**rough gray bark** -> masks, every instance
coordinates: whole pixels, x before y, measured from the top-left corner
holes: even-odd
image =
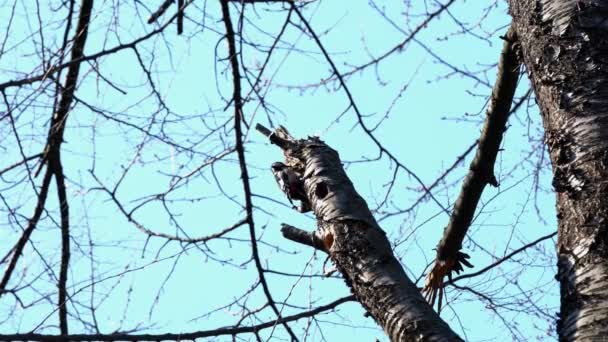
[[[558,331],[561,341],[604,341],[608,335],[608,60],[608,2],[600,0],[510,0],[510,7],[522,47],[523,59],[533,83],[544,121],[546,140],[551,157],[554,175],[553,184],[557,193],[558,229],[558,278],[561,288],[561,309]]]
[[[408,278],[393,253],[389,242],[384,232],[379,226],[369,210],[365,201],[355,190],[344,170],[337,152],[315,137],[302,140],[294,140],[282,127],[273,133],[258,125],[258,129],[284,150],[287,165],[303,175],[304,187],[317,220],[318,226],[317,234],[310,235],[320,237],[332,260],[343,275],[347,284],[360,302],[369,313],[383,328],[392,341],[462,341],[425,301],[416,286]],[[302,242],[301,233],[292,239],[297,242]],[[308,245],[319,244],[312,241]]]

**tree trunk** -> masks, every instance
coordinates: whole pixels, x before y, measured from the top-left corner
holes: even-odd
[[[608,59],[608,0],[510,0],[510,9],[522,48],[523,60],[533,84],[544,122],[546,140],[552,161],[554,176],[553,184],[557,195],[558,229],[559,235],[557,247],[558,263],[558,278],[561,288],[561,309],[558,330],[561,341],[597,341],[606,339],[608,335]]]
[[[384,231],[380,228],[370,211],[364,199],[357,193],[343,168],[337,152],[314,136],[304,140],[296,140],[282,127],[272,133],[261,125],[256,128],[269,137],[271,141],[283,149],[287,165],[303,177],[303,186],[317,220],[319,230],[310,234],[309,243],[302,239],[303,231],[288,226],[283,229],[283,235],[294,241],[315,247],[328,253],[334,263],[343,275],[347,284],[358,300],[368,312],[385,331],[392,341],[462,341],[426,302],[413,282],[408,278],[400,264],[393,254],[392,249]]]

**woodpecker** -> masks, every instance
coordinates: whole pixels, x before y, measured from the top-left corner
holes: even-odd
[[[299,209],[300,212],[305,212],[310,210],[310,205],[303,188],[303,182],[300,176],[292,169],[286,165],[280,162],[276,162],[272,164],[271,169],[277,183],[282,191],[287,197],[290,203],[293,205],[293,200],[298,200],[302,203]]]

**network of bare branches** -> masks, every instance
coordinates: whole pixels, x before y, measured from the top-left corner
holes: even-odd
[[[501,1],[478,4],[459,0],[391,1],[373,0],[350,5],[321,0],[35,1],[0,0],[0,96],[0,239],[0,340],[85,340],[89,341],[214,339],[219,340],[350,340],[354,337],[386,339],[380,326],[370,319],[337,272],[332,272],[323,252],[285,240],[280,233],[281,223],[313,229],[315,216],[293,210],[274,183],[269,165],[284,157],[253,129],[258,122],[273,128],[284,125],[298,136],[316,135],[338,150],[350,177],[388,237],[403,268],[420,289],[444,247],[438,244],[449,221],[468,204],[471,212],[455,252],[467,253],[474,268],[443,282],[452,269],[436,275],[432,296],[444,304],[441,315],[460,336],[470,341],[506,335],[521,341],[553,334],[556,308],[553,204],[541,124],[529,84],[516,65],[507,64],[511,85],[506,87],[497,72],[504,40],[517,44],[507,33],[510,20]],[[480,165],[490,171],[472,203],[463,180]],[[505,121],[494,128],[489,160],[478,155],[489,146],[479,130],[498,114]],[[466,316],[474,313],[487,320],[488,330],[477,331]],[[510,97],[496,93],[502,85]]]

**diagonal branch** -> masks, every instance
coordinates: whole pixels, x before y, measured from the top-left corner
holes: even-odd
[[[164,14],[169,7],[174,3],[174,0],[165,0],[154,13],[152,13],[147,22],[148,24],[152,24],[153,23]]]
[[[393,254],[390,242],[372,215],[364,199],[358,194],[343,168],[338,153],[317,137],[297,140],[290,136],[284,127],[279,127],[271,136],[277,136],[283,140],[291,140],[289,147],[283,150],[288,166],[303,178],[303,188],[317,221],[318,229],[312,234],[303,234],[303,238],[290,235],[290,240],[327,251],[329,255],[360,303],[384,330],[392,341],[462,341],[424,300],[415,284],[408,278],[400,263]],[[260,132],[269,132],[259,127]]]
[[[31,84],[36,82],[43,81],[64,69],[70,67],[74,64],[79,64],[86,61],[96,60],[100,58],[126,49],[130,49],[164,31],[173,21],[177,16],[177,12],[161,26],[154,30],[142,36],[127,43],[119,44],[111,48],[107,49],[88,55],[83,55],[79,58],[75,59],[49,67],[42,72],[36,75],[14,80],[7,81],[0,84],[0,91],[3,91],[9,88],[16,87],[20,87]],[[194,0],[188,0],[184,6],[188,6]]]
[[[271,294],[264,273],[262,264],[259,256],[255,226],[253,218],[253,205],[248,173],[243,142],[243,136],[241,124],[243,120],[243,104],[241,92],[241,79],[235,40],[235,34],[231,20],[228,0],[220,0],[223,18],[226,29],[226,37],[228,44],[229,61],[230,59],[233,79],[233,98],[235,110],[234,116],[235,138],[235,148],[237,152],[241,173],[241,178],[243,185],[245,201],[246,220],[249,226],[250,238],[252,246],[252,254],[264,293],[272,309],[280,320],[281,314]],[[287,323],[283,322],[282,324],[290,336],[292,340],[297,341],[298,339]]]
[[[482,193],[487,184],[498,186],[498,182],[494,174],[494,165],[506,127],[520,72],[520,63],[517,57],[517,39],[514,29],[510,28],[506,36],[498,65],[497,78],[492,93],[490,104],[487,110],[486,118],[475,157],[471,163],[470,169],[463,182],[462,188],[451,215],[449,223],[445,230],[442,238],[437,247],[437,254],[434,266],[427,278],[424,291],[433,305],[438,289],[440,293],[443,286],[443,279],[445,275],[451,276],[451,271],[461,272],[462,264],[472,267],[466,260],[469,256],[461,252],[463,240],[469,228]]]
[[[42,214],[48,194],[50,183],[53,175],[51,171],[47,170],[44,175],[40,192],[38,196],[37,202],[34,213],[28,222],[28,224],[14,248],[10,262],[0,282],[0,297],[7,292],[6,287],[16,266],[17,262],[22,254],[23,250],[29,239],[33,231],[36,227]]]
[[[26,163],[32,160],[40,158],[42,156],[42,152],[34,155],[24,158],[20,161],[8,166],[3,169],[0,170],[0,176],[1,176],[5,173]]]
[[[76,89],[81,62],[74,62],[82,59],[84,55],[84,49],[87,38],[93,4],[93,0],[82,0],[73,46],[71,52],[71,63],[68,69],[64,86],[61,87],[61,97],[57,105],[56,110],[52,115],[46,146],[43,153],[42,160],[38,172],[47,164],[46,174],[50,180],[51,174],[55,177],[60,208],[61,226],[61,254],[60,273],[58,285],[58,307],[60,331],[62,335],[68,335],[67,306],[67,282],[70,254],[69,207],[67,198],[64,174],[60,154],[67,119]]]
[[[521,252],[531,247],[536,245],[541,242],[552,238],[557,235],[557,232],[553,232],[537,239],[518,248],[514,250],[510,253],[499,259],[487,266],[475,272],[464,274],[460,276],[454,278],[447,284],[453,284],[458,281],[463,279],[472,278],[480,275],[496,267]]]

